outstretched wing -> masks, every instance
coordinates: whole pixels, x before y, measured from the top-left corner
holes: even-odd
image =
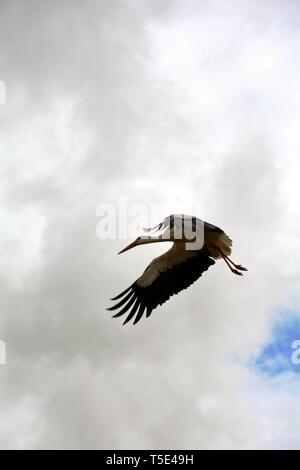
[[[119,300],[119,302],[108,309],[112,311],[120,309],[113,317],[119,317],[126,314],[124,324],[134,318],[133,324],[137,323],[146,311],[146,317],[149,317],[151,313],[158,305],[162,305],[165,302],[173,295],[188,287],[192,284],[215,262],[210,256],[209,251],[205,248],[198,251],[185,250],[185,244],[181,243],[174,243],[171,249],[159,257],[154,259],[145,270],[141,277],[123,292],[110,300]]]

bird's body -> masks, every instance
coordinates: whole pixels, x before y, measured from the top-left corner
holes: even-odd
[[[134,318],[134,324],[140,320],[145,312],[147,318],[155,308],[168,300],[173,295],[188,287],[193,283],[211,266],[215,263],[215,259],[223,258],[230,269],[236,274],[241,275],[245,268],[232,262],[228,257],[231,253],[232,241],[225,232],[218,227],[191,216],[179,215],[171,215],[163,220],[159,225],[151,229],[144,229],[149,233],[161,233],[157,235],[139,237],[122,251],[120,253],[141,244],[168,241],[173,241],[172,247],[159,257],[153,259],[144,272],[131,286],[112,300],[118,300],[117,304],[107,310],[114,310],[121,309],[113,317],[117,317],[127,314],[124,324]]]

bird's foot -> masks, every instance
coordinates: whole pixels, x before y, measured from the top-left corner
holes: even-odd
[[[234,267],[235,265],[235,268],[241,271],[247,271],[249,270],[241,265],[236,265],[235,263]]]
[[[235,269],[231,269],[233,273],[237,274],[235,275],[243,276],[243,273]]]

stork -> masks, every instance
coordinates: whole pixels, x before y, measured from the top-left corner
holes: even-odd
[[[223,259],[232,273],[241,276],[247,269],[241,265],[233,262],[229,257],[231,253],[232,241],[226,233],[218,227],[195,217],[180,214],[167,217],[156,227],[144,229],[147,234],[140,236],[118,253],[122,253],[136,246],[165,241],[173,242],[172,247],[159,257],[153,259],[139,278],[125,290],[110,300],[119,302],[106,310],[120,310],[112,316],[114,318],[126,315],[123,324],[125,324],[134,318],[133,324],[137,323],[146,311],[147,318],[155,308],[165,302],[173,295],[178,293],[191,285],[211,266],[215,264],[214,260]],[[201,240],[201,244],[195,242]]]

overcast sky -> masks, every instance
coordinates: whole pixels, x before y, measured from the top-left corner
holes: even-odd
[[[299,2],[292,0],[143,0],[35,1],[1,0],[0,5],[0,79],[6,88],[5,104],[0,104],[0,152],[1,158],[0,225],[0,340],[6,343],[6,365],[0,365],[0,447],[9,449],[152,448],[300,448],[300,365],[291,366],[291,342],[300,338],[299,272],[300,70],[299,66],[300,16]],[[128,241],[124,239],[100,240],[96,235],[99,205],[111,204],[119,217],[120,200],[144,205],[146,227],[150,210],[156,207],[157,223],[170,213],[191,213],[223,228],[234,241],[232,258],[250,269],[244,277],[233,276],[221,260],[195,284],[153,312],[150,318],[125,327],[105,310],[110,299],[133,282],[154,256],[165,250],[166,246],[139,247],[120,256],[115,255]]]

